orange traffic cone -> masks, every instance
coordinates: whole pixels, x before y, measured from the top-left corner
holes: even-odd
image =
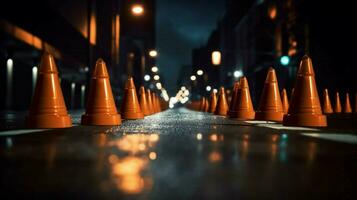
[[[70,116],[68,115],[62,92],[58,76],[58,72],[53,56],[46,52],[42,56],[39,72],[38,78],[35,90],[29,111],[29,112],[26,118],[26,126],[30,128],[64,128],[72,126],[72,121]]]
[[[121,118],[117,111],[113,96],[106,65],[102,59],[98,59],[92,74],[91,83],[89,92],[88,101],[86,107],[86,111],[84,115],[82,115],[81,124],[86,125],[117,125],[121,124]]]
[[[329,114],[333,113],[333,111],[329,96],[328,91],[328,89],[324,89],[323,95],[322,110],[324,114]]]
[[[283,110],[284,114],[287,114],[288,112],[289,107],[289,103],[287,93],[285,88],[284,88],[281,93],[282,102]]]
[[[239,81],[236,81],[234,84],[233,89],[233,93],[232,98],[229,105],[229,109],[227,113],[228,116],[230,117],[234,116],[234,109],[236,105],[237,99],[237,95],[239,87]]]
[[[145,116],[151,115],[150,114],[150,110],[149,109],[148,102],[144,86],[141,86],[139,92],[139,103],[142,111],[144,115]]]
[[[125,91],[123,100],[121,105],[121,109],[120,109],[122,117],[125,119],[142,119],[145,117],[144,116],[141,110],[137,96],[136,90],[133,79],[131,76],[127,81],[125,87]]]
[[[269,68],[267,76],[265,82],[259,105],[258,110],[255,115],[256,120],[268,120],[281,122],[283,119],[283,114],[284,116],[282,104],[279,92],[279,88],[277,80],[275,71],[273,68]]]
[[[315,80],[315,76],[311,60],[307,55],[302,58],[298,72],[293,95],[291,100],[288,114],[284,116],[283,123],[284,126],[299,126],[318,127],[322,127],[327,126],[326,116],[322,114],[320,103],[316,86]]]
[[[219,91],[217,104],[216,109],[214,113],[214,114],[224,116],[226,116],[228,111],[228,103],[227,103],[225,91],[223,87],[221,87]]]
[[[212,91],[210,97],[210,103],[209,107],[208,112],[213,113],[214,113],[216,108],[217,102],[217,97],[214,91]]]
[[[209,104],[210,104],[208,99],[206,97],[205,100],[205,107],[204,112],[208,112],[209,108]]]
[[[148,104],[149,115],[154,114],[153,105],[152,98],[152,94],[150,90],[151,89],[147,89],[146,91]]]
[[[338,91],[337,93],[336,91],[335,98],[334,113],[341,113],[342,111],[342,109],[340,99]]]
[[[205,110],[205,97],[201,97],[199,109],[200,112],[204,112]]]
[[[346,113],[352,113],[352,110],[350,102],[349,94],[347,92],[346,95],[344,107],[343,112]]]
[[[161,107],[160,98],[156,93],[156,102],[157,108],[157,112],[161,112],[162,111]]]
[[[236,100],[233,111],[231,113],[230,118],[233,118],[239,120],[245,120],[254,119],[255,117],[255,113],[252,102],[249,90],[249,86],[246,77],[242,77],[240,80],[239,87],[237,91],[237,95]]]

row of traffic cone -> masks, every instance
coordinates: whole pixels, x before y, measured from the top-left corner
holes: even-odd
[[[106,64],[102,59],[98,59],[92,74],[88,99],[85,112],[81,119],[81,125],[121,125],[121,118],[128,119],[143,119],[145,116],[160,112],[168,106],[153,92],[148,89],[147,90],[142,86],[139,91],[139,97],[138,99],[134,83],[133,78],[129,78],[126,83],[123,101],[120,108],[120,115],[117,111],[113,96]],[[67,111],[62,93],[58,76],[58,71],[53,56],[44,52],[40,66],[38,79],[36,86],[35,91],[26,121],[27,127],[34,128],[64,128],[72,126],[72,121]]]
[[[301,61],[297,76],[296,83],[291,95],[290,108],[286,90],[283,89],[280,96],[278,82],[274,68],[270,68],[267,75],[257,111],[255,113],[250,95],[248,82],[246,77],[242,77],[239,81],[234,84],[232,98],[229,107],[228,106],[225,95],[224,88],[220,88],[217,101],[215,92],[211,92],[211,100],[209,112],[220,115],[239,120],[252,120],[254,119],[281,122],[287,126],[297,126],[320,127],[327,126],[326,116],[322,113],[331,113],[332,111],[331,104],[329,100],[327,90],[324,91],[323,111],[321,108],[319,97],[317,91],[315,80],[315,76],[311,60],[308,56],[304,56]],[[351,113],[352,111],[348,94],[347,94],[344,109],[344,113]],[[338,94],[337,93],[336,98],[335,112],[341,112],[341,107]],[[200,106],[200,111],[204,111]],[[216,108],[211,108],[216,105]],[[355,109],[357,111],[357,104]]]
[[[340,92],[336,92],[335,97],[335,103],[333,108],[332,106],[329,95],[328,89],[325,89],[323,93],[322,111],[323,111],[324,114],[341,113],[353,113],[351,112],[357,113],[357,92],[355,95],[355,104],[354,111],[352,111],[352,109],[350,101],[349,93],[346,93],[344,105],[342,109],[339,93]]]

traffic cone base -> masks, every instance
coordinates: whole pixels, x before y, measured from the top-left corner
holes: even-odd
[[[82,125],[100,125],[104,126],[109,125],[107,126],[114,125],[120,125],[121,123],[121,118],[119,114],[115,114],[111,115],[112,114],[108,114],[102,113],[104,114],[88,114],[82,115],[81,122]]]
[[[270,121],[282,122],[283,120],[284,113],[282,112],[274,112],[270,111],[268,112],[256,112],[255,117],[255,119],[259,120]]]
[[[37,115],[29,117],[26,118],[26,126],[30,128],[37,128],[41,129],[52,128],[65,128],[72,127],[72,121],[70,116],[68,115],[62,115],[44,114],[39,114],[41,115]]]
[[[46,52],[42,55],[38,78],[35,90],[29,111],[29,113],[26,117],[25,121],[27,127],[32,128],[66,128],[72,126],[72,121],[67,111],[62,92],[58,76],[58,72],[53,56]]]
[[[239,111],[235,111],[230,113],[229,117],[235,120],[254,120],[255,118],[255,112],[245,111],[247,110],[243,110]]]
[[[327,125],[327,120],[325,115],[319,114],[314,115],[310,114],[296,114],[292,115],[289,114],[285,115],[284,116],[283,122],[284,126],[296,126],[315,127],[326,127]]]

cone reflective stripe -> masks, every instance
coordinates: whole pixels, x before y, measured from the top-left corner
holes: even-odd
[[[233,93],[231,101],[229,105],[229,109],[227,113],[227,114],[229,117],[234,116],[234,109],[236,105],[237,99],[237,95],[239,87],[239,81],[236,81],[234,84],[233,89]]]
[[[144,117],[143,113],[142,113],[138,99],[134,82],[132,77],[130,77],[127,81],[125,86],[124,97],[121,105],[121,109],[120,109],[122,117],[125,119],[143,119]]]
[[[342,112],[342,108],[340,99],[339,94],[340,93],[336,92],[335,97],[334,112],[335,113],[340,113]]]
[[[72,126],[72,121],[67,111],[61,88],[58,76],[58,72],[53,56],[46,52],[45,52],[42,57],[37,81],[34,94],[32,100],[28,115],[26,117],[26,126],[30,128],[64,128]]]
[[[346,92],[345,102],[343,112],[346,113],[352,113],[352,110],[350,102],[349,94],[347,93]]]
[[[258,108],[258,110],[255,115],[255,118],[259,120],[265,120],[276,121],[281,122],[283,119],[283,114],[284,116],[282,104],[279,91],[279,88],[276,76],[275,71],[273,68],[269,68],[266,80],[264,86],[260,101]]]
[[[255,117],[255,113],[252,102],[250,94],[248,82],[246,78],[247,77],[242,77],[240,80],[239,86],[237,90],[237,95],[234,107],[229,117],[232,118],[239,120],[247,120],[254,119]]]
[[[322,110],[324,114],[329,114],[333,113],[333,111],[330,99],[329,94],[327,89],[324,89],[323,95]]]
[[[217,101],[217,97],[214,91],[212,91],[210,97],[210,103],[208,112],[213,113],[214,113],[215,109],[216,109]]]
[[[144,115],[145,116],[151,115],[150,114],[150,112],[148,102],[147,96],[145,90],[146,89],[142,86],[141,85],[139,92],[139,103],[142,111]]]
[[[150,115],[154,113],[153,107],[152,96],[151,92],[148,88],[146,91],[148,104],[149,111]]]
[[[225,91],[223,87],[221,87],[219,91],[217,103],[216,109],[214,113],[215,114],[217,115],[226,116],[228,111],[228,103],[227,103]]]
[[[298,72],[293,95],[291,100],[288,114],[284,116],[283,125],[288,126],[296,126],[319,127],[323,127],[327,126],[326,116],[322,114],[320,102],[316,86],[315,80],[315,76],[311,60],[307,55],[302,58]]]
[[[121,118],[117,111],[113,96],[106,65],[102,59],[98,59],[95,66],[92,74],[89,92],[88,99],[86,106],[86,110],[85,114],[81,118],[81,124],[86,125],[117,125],[121,124]]]
[[[284,88],[281,93],[282,102],[283,110],[284,114],[287,114],[288,112],[289,107],[289,103],[287,93],[285,88]]]

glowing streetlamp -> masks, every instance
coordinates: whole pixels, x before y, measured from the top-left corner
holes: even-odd
[[[155,73],[158,72],[158,67],[157,66],[153,66],[151,69],[151,71]]]
[[[143,15],[144,11],[144,9],[143,5],[139,4],[134,4],[133,6],[132,4],[131,10],[133,15],[135,16],[139,16]]]
[[[144,77],[145,82],[146,81],[149,81],[150,79],[150,75],[146,74]]]
[[[154,80],[159,80],[160,78],[160,76],[159,75],[155,75],[154,78]]]
[[[216,65],[216,66],[221,64],[221,52],[219,51],[213,51],[211,57],[213,66],[214,65]]]
[[[196,79],[196,76],[194,75],[193,75],[189,78],[193,81],[197,80]]]
[[[203,75],[203,70],[197,70],[196,74],[197,72],[197,76],[198,74],[199,76]]]
[[[157,57],[158,53],[156,50],[150,50],[149,52],[149,56],[155,58],[153,57]]]
[[[243,76],[243,72],[240,70],[236,70],[236,72],[235,70],[233,74],[235,78],[239,78],[239,77]]]

